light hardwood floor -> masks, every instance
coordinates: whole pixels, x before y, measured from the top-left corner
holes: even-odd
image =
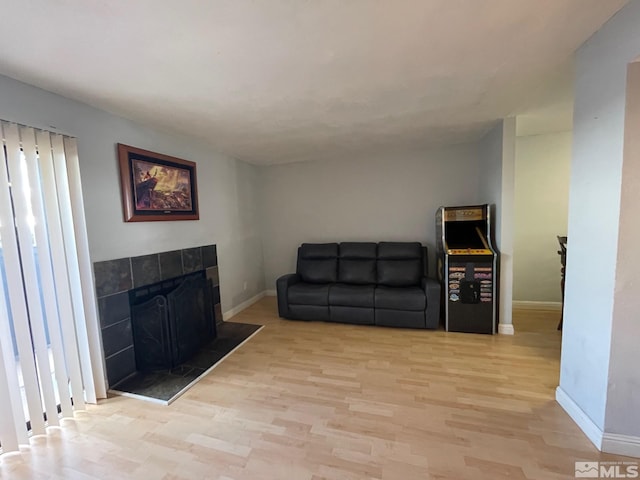
[[[4,479],[283,479],[300,480],[339,479],[539,479],[574,478],[574,461],[632,460],[599,453],[553,399],[558,382],[560,335],[556,330],[558,312],[514,312],[516,336],[488,336],[281,320],[277,317],[275,299],[267,297],[235,317],[234,321],[267,325],[261,331],[176,402],[168,407],[122,397],[109,398],[44,436],[32,439],[32,446],[17,454],[0,456],[0,476]]]

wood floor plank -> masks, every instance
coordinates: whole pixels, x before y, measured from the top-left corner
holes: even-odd
[[[236,316],[234,321],[266,325],[262,330],[172,405],[163,406],[123,397],[111,397],[35,439],[20,454],[0,456],[1,479],[156,479],[160,480],[207,479],[232,480],[277,479],[312,480],[327,479],[551,479],[574,478],[574,461],[606,461],[630,459],[599,453],[553,399],[558,380],[561,333],[556,330],[559,312],[514,311],[515,336],[492,336],[282,320],[277,317],[275,299],[267,297]]]

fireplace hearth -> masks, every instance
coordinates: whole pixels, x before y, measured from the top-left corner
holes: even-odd
[[[216,337],[216,328],[213,310],[211,281],[207,279],[204,271],[198,272],[130,290],[129,295],[136,366],[138,371],[143,372],[172,369],[192,358],[201,347]]]
[[[171,403],[201,378],[213,369],[236,349],[256,333],[262,326],[225,321],[218,325],[216,338],[203,346],[195,356],[183,364],[170,370],[164,370],[144,373],[138,372],[122,381],[112,388],[111,392],[135,397],[167,405]]]

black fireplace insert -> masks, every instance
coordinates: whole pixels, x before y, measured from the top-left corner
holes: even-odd
[[[129,295],[132,317],[132,329],[136,363],[136,368],[143,372],[171,369],[187,361],[204,345],[216,337],[216,328],[211,281],[207,279],[205,271],[200,271],[130,290]]]

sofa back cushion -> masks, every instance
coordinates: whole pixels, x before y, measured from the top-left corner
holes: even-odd
[[[423,253],[423,249],[420,243],[416,242],[380,242],[378,246],[377,275],[377,283],[385,286],[398,287],[412,286],[419,285],[424,274]]]
[[[377,243],[351,242],[344,242],[339,245],[338,278],[338,282],[349,284],[376,284],[376,261]]]
[[[303,243],[298,250],[297,272],[300,276],[302,281],[308,283],[333,283],[337,281],[338,251],[338,243],[316,244]]]

